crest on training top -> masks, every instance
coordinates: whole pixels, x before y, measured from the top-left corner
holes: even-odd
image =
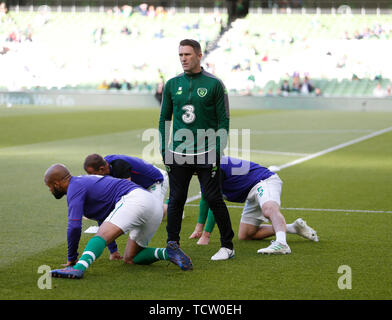
[[[207,93],[207,89],[205,88],[198,88],[197,90],[197,94],[201,97],[205,97]]]

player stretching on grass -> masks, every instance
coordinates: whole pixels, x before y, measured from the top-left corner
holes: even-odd
[[[163,217],[165,217],[167,210],[167,204],[164,203],[164,199],[168,188],[168,176],[166,172],[143,160],[142,159],[125,155],[108,155],[103,158],[100,154],[90,154],[85,158],[84,165],[84,169],[88,174],[101,175],[109,175],[117,178],[128,179],[143,187],[145,189],[154,195],[163,206]],[[122,258],[117,249],[116,241],[107,245],[110,252],[110,260],[121,260]]]
[[[67,232],[68,246],[68,260],[65,268],[51,271],[52,277],[75,278],[82,278],[85,271],[95,260],[99,258],[106,246],[124,233],[129,232],[129,237],[124,254],[124,262],[132,264],[148,264],[160,260],[169,260],[184,270],[192,269],[192,263],[189,257],[182,252],[177,246],[169,246],[165,248],[146,248],[161,223],[162,217],[162,206],[153,195],[133,182],[125,179],[118,179],[108,176],[72,176],[66,167],[61,164],[54,164],[45,172],[44,180],[50,191],[56,199],[61,199],[66,193],[68,206],[68,228]],[[87,244],[79,260],[77,251],[81,235],[82,219],[83,215],[88,218],[101,222],[98,232]]]
[[[221,165],[222,173],[222,191],[227,201],[245,203],[238,233],[239,240],[260,240],[276,234],[276,241],[272,241],[269,247],[258,250],[258,253],[267,254],[287,254],[292,252],[286,241],[286,232],[299,235],[313,241],[318,241],[317,232],[310,228],[303,219],[299,218],[294,223],[286,225],[285,219],[280,210],[280,199],[282,182],[277,174],[255,163],[230,157],[222,157]],[[197,243],[201,245],[205,245],[209,243],[209,238],[215,223],[213,215],[202,195],[199,210],[199,217],[195,229],[190,238],[200,238]],[[262,223],[271,221],[272,225],[267,225]],[[207,219],[206,228],[202,230]]]
[[[118,178],[128,179],[143,187],[145,189],[151,192],[163,204],[164,216],[166,215],[167,205],[163,203],[169,185],[167,172],[158,168],[142,159],[125,155],[108,155],[103,158],[100,154],[89,154],[84,161],[84,169],[88,174],[103,175],[109,175]]]

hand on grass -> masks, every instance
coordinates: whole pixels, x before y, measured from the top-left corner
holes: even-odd
[[[122,260],[123,258],[117,250],[116,252],[115,252],[111,254],[110,255],[109,259],[112,260]]]

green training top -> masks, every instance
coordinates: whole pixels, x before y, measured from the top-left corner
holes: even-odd
[[[163,157],[167,148],[176,153],[189,155],[201,154],[216,149],[216,154],[221,155],[221,151],[226,147],[229,129],[229,104],[227,91],[222,81],[202,68],[200,73],[190,75],[183,73],[167,81],[163,93],[159,126],[161,138],[160,150]],[[169,141],[171,119],[173,118],[173,132]]]

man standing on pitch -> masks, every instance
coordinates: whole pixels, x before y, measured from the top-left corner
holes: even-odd
[[[184,72],[168,81],[165,86],[163,95],[159,125],[159,129],[161,136],[161,152],[169,177],[170,192],[167,217],[168,246],[179,244],[183,210],[186,201],[190,180],[195,172],[203,189],[204,195],[214,214],[221,237],[221,249],[210,259],[215,260],[224,260],[234,257],[234,252],[232,240],[234,235],[228,211],[222,196],[220,184],[220,158],[227,142],[229,127],[229,106],[227,92],[222,82],[213,75],[205,71],[201,66],[202,53],[200,45],[196,40],[185,39],[179,43],[179,56]],[[173,126],[171,140],[169,144],[171,121]]]

